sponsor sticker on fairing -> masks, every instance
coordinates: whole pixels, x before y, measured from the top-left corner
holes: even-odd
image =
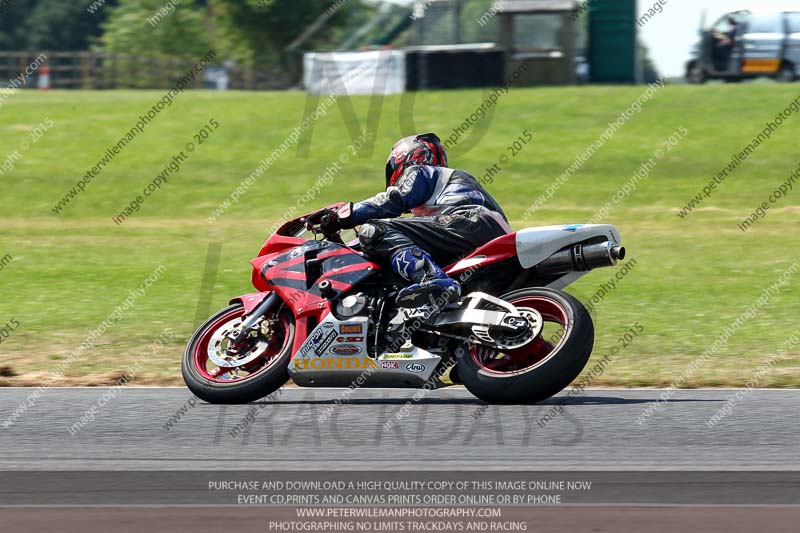
[[[384,369],[399,369],[399,362],[395,361],[382,361],[381,364],[381,368]]]
[[[340,330],[340,334],[344,335],[349,334],[363,334],[363,324],[341,324],[339,330]]]
[[[426,366],[420,363],[411,363],[406,365],[405,369],[410,372],[415,373],[420,373],[424,371],[425,371]]]
[[[312,334],[301,349],[300,354],[301,356],[305,356],[313,349],[316,351],[315,347],[322,341],[324,334],[322,330],[318,329]]]
[[[337,345],[331,348],[331,352],[340,355],[353,355],[357,354],[361,352],[361,348],[359,346],[351,344],[343,344],[341,345]]]
[[[304,357],[313,349],[313,345],[311,344],[305,344],[300,350],[300,357]]]
[[[326,351],[330,346],[337,336],[335,331],[331,330],[319,346],[315,348],[315,354],[320,355]]]
[[[323,331],[318,329],[318,330],[314,331],[309,340],[310,345],[317,345],[322,340],[323,336]]]
[[[298,370],[323,370],[342,369],[353,370],[377,368],[376,364],[372,359],[355,357],[326,357],[321,358],[294,358],[294,368]]]
[[[409,359],[413,358],[413,354],[411,353],[388,353],[383,356],[383,359],[387,360],[398,359]]]
[[[352,336],[345,337],[343,336],[337,338],[337,342],[342,343],[352,343],[354,342],[359,343],[364,341],[364,337]]]

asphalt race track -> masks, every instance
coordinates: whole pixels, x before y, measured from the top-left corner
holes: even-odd
[[[590,389],[577,396],[559,396],[537,406],[488,406],[459,388],[429,392],[414,402],[415,390],[372,389],[355,391],[344,404],[341,389],[284,389],[273,399],[250,405],[226,406],[209,405],[195,400],[185,388],[50,388],[10,424],[8,418],[35,389],[9,388],[0,390],[0,470],[129,470],[199,469],[242,470],[507,470],[800,470],[800,390],[751,390],[734,402],[731,412],[709,427],[709,421],[737,394],[735,389],[680,390],[666,393],[662,390]]]
[[[662,533],[687,530],[721,533],[736,533],[756,530],[795,531],[799,519],[800,390],[753,390],[745,393],[731,389],[701,390],[589,390],[577,395],[563,394],[537,406],[487,406],[459,388],[424,393],[413,390],[357,390],[347,399],[339,389],[286,389],[259,404],[217,407],[196,401],[184,388],[50,388],[34,399],[35,389],[0,388],[0,520],[4,531],[35,532],[246,532],[305,531],[319,523],[300,518],[298,505],[243,506],[234,493],[206,488],[211,479],[303,479],[423,479],[510,478],[595,479],[591,492],[571,492],[565,505],[503,506],[494,526],[469,527],[463,531],[505,530],[503,524],[527,531],[569,531]],[[383,531],[427,531],[453,524],[445,520],[412,520],[401,523],[384,521],[372,525]]]

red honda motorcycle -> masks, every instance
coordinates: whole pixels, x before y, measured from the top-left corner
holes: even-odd
[[[306,229],[306,216],[284,223],[265,243],[253,263],[252,283],[258,291],[233,298],[230,306],[213,315],[192,335],[182,357],[182,373],[187,386],[196,396],[210,403],[246,403],[268,396],[290,380],[302,387],[439,387],[460,383],[481,400],[494,403],[535,403],[558,393],[578,376],[592,353],[594,330],[591,317],[580,301],[560,290],[594,268],[612,266],[626,254],[614,225],[575,225],[528,228],[496,238],[444,270],[461,283],[463,296],[457,303],[413,309],[398,308],[394,298],[406,282],[361,254],[357,241],[345,245],[339,233],[325,234],[319,226]],[[345,204],[337,204],[325,209],[336,209]]]

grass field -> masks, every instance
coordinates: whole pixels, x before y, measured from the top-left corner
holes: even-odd
[[[336,105],[314,125],[307,156],[290,147],[213,225],[206,218],[301,122],[306,101],[305,93],[184,93],[165,109],[56,216],[50,209],[162,96],[160,92],[56,92],[22,92],[8,97],[0,111],[0,165],[3,188],[0,197],[0,324],[9,334],[0,347],[0,384],[37,383],[70,355],[160,264],[167,270],[68,370],[62,383],[103,383],[139,362],[139,383],[180,383],[179,364],[182,343],[194,329],[206,254],[211,242],[222,246],[210,310],[225,306],[228,297],[250,291],[248,262],[267,236],[267,231],[353,142]],[[471,129],[486,132],[479,140],[465,135],[450,152],[451,165],[481,176],[526,129],[535,139],[507,162],[488,187],[504,207],[514,227],[585,222],[621,188],[673,133],[683,127],[689,132],[603,220],[617,225],[636,264],[595,307],[596,333],[595,357],[604,356],[637,321],[645,331],[615,356],[595,385],[668,385],[800,257],[800,192],[792,190],[746,233],[737,227],[800,163],[797,145],[800,116],[790,118],[685,220],[676,213],[799,93],[800,85],[750,84],[662,88],[527,221],[521,215],[642,92],[642,87],[591,87],[515,90],[500,98],[495,113]],[[407,124],[448,137],[482,102],[480,90],[423,93],[384,99],[373,150],[351,158],[307,206],[309,210],[338,200],[360,200],[380,189],[386,152]],[[742,385],[800,329],[800,276],[793,276],[685,381],[684,385]],[[759,386],[800,386],[800,347],[794,346],[759,377]],[[112,221],[183,150],[188,158],[157,192],[143,201],[140,209],[119,226]],[[605,268],[583,278],[571,292],[588,301],[616,272]],[[213,118],[220,126],[189,154],[185,144]],[[150,344],[169,326],[177,335],[169,345],[153,351]],[[365,124],[370,98],[351,98],[358,118]],[[28,132],[48,119],[52,124],[34,144]]]

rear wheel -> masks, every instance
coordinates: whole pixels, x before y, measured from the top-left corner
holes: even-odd
[[[289,380],[288,367],[294,336],[294,321],[291,313],[284,310],[267,316],[262,323],[257,335],[248,337],[239,345],[233,347],[227,335],[241,324],[244,311],[242,304],[234,304],[222,310],[210,318],[195,332],[187,345],[182,358],[182,374],[187,387],[199,398],[210,403],[224,404],[247,403],[263,398],[278,389]]]
[[[569,294],[557,290],[541,288],[531,288],[512,292],[500,297],[521,311],[532,308],[541,315],[544,326],[541,333],[524,346],[505,352],[470,343],[463,344],[457,349],[458,374],[467,389],[477,397],[490,403],[517,404],[535,403],[547,399],[567,387],[580,373],[586,364],[592,352],[594,337],[593,323],[588,312],[580,302]]]

